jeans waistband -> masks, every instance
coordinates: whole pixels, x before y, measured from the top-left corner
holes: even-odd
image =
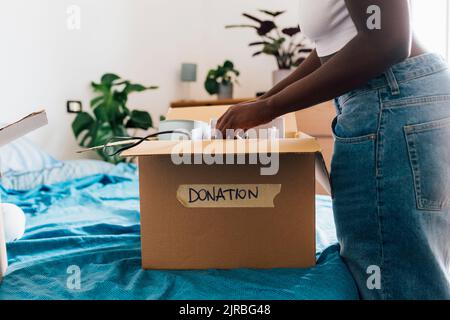
[[[359,91],[374,90],[386,87],[390,88],[393,95],[398,94],[399,92],[399,84],[439,72],[449,68],[443,57],[434,53],[425,54],[410,58],[391,67],[387,71],[371,80],[365,85],[358,89],[354,90],[349,93],[345,94],[342,98],[346,96],[355,94]]]

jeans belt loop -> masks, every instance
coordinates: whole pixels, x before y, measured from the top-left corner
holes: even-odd
[[[389,87],[391,91],[391,94],[395,96],[400,94],[400,88],[398,82],[392,69],[393,68],[389,68],[385,73],[385,76]]]

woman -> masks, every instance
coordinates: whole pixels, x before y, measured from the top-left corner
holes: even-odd
[[[331,173],[333,193],[333,205],[341,255],[355,278],[361,297],[367,299],[450,299],[450,81],[450,75],[441,57],[424,52],[412,34],[410,19],[410,4],[408,0],[301,0],[302,10],[301,27],[305,34],[316,42],[316,50],[293,74],[256,101],[234,106],[218,121],[218,130],[247,129],[268,122],[281,115],[310,107],[335,97],[337,116],[333,124],[335,146]]]

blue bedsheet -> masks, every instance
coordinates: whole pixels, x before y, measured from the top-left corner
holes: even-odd
[[[130,167],[123,166],[123,176],[118,169],[114,175],[96,175],[48,186],[44,185],[29,191],[11,191],[0,187],[1,201],[18,204],[26,211],[28,221],[26,235],[22,240],[8,244],[9,266],[8,273],[0,287],[0,299],[358,299],[357,290],[351,276],[339,256],[329,198],[318,197],[317,230],[318,265],[312,269],[238,270],[172,271],[145,271],[141,269],[138,183],[136,177],[130,177]],[[78,268],[81,272],[81,289],[73,289],[73,280],[68,273]]]

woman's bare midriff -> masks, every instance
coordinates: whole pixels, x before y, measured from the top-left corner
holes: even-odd
[[[427,50],[423,48],[417,40],[416,37],[413,37],[411,51],[410,58],[414,57],[427,53]],[[334,54],[329,56],[320,58],[322,64],[326,63],[329,60],[334,56]]]

